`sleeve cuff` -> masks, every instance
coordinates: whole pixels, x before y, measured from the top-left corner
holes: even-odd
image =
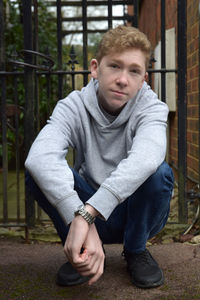
[[[58,211],[66,225],[69,225],[72,221],[74,218],[74,213],[81,204],[83,204],[83,203],[79,198],[77,194],[74,194],[64,199],[58,203],[57,203],[56,207]]]
[[[112,212],[119,203],[120,202],[114,194],[107,189],[101,186],[97,191],[86,203],[90,204],[92,206],[100,213],[104,220],[107,220]]]

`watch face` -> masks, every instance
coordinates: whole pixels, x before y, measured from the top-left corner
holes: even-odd
[[[84,206],[83,205],[79,205],[75,211],[75,213],[79,213],[77,212],[80,211]]]
[[[79,205],[77,209],[74,214],[75,214],[75,216],[79,215],[81,213],[79,213],[84,207],[84,205]]]

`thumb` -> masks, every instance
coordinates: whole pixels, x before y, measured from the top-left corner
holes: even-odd
[[[83,249],[85,250],[80,254],[80,258],[84,261],[86,261],[89,257],[87,249]]]

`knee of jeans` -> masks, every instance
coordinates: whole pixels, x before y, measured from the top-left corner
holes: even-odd
[[[150,188],[149,190],[157,194],[163,193],[167,193],[171,194],[173,189],[174,183],[174,178],[172,170],[169,165],[165,162],[161,164],[161,165],[153,175],[148,179]]]

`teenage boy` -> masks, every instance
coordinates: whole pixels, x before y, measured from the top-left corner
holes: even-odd
[[[48,123],[41,131],[32,146],[25,164],[28,171],[27,180],[27,185],[40,205],[52,219],[64,246],[64,250],[68,260],[59,270],[57,276],[57,283],[66,286],[78,284],[86,281],[90,284],[96,282],[103,273],[105,256],[102,243],[123,243],[125,256],[132,283],[139,287],[146,288],[160,286],[164,281],[162,271],[146,247],[146,242],[163,228],[167,220],[169,212],[171,195],[173,187],[173,175],[170,167],[164,162],[166,151],[166,133],[168,109],[166,104],[157,99],[156,95],[146,83],[147,75],[146,71],[149,61],[151,49],[150,43],[145,35],[136,28],[123,26],[119,26],[105,33],[99,46],[96,58],[91,60],[91,74],[92,78],[88,85],[80,91],[74,91],[66,98],[58,102]],[[70,170],[65,157],[70,146],[76,150],[76,158],[74,168]]]

